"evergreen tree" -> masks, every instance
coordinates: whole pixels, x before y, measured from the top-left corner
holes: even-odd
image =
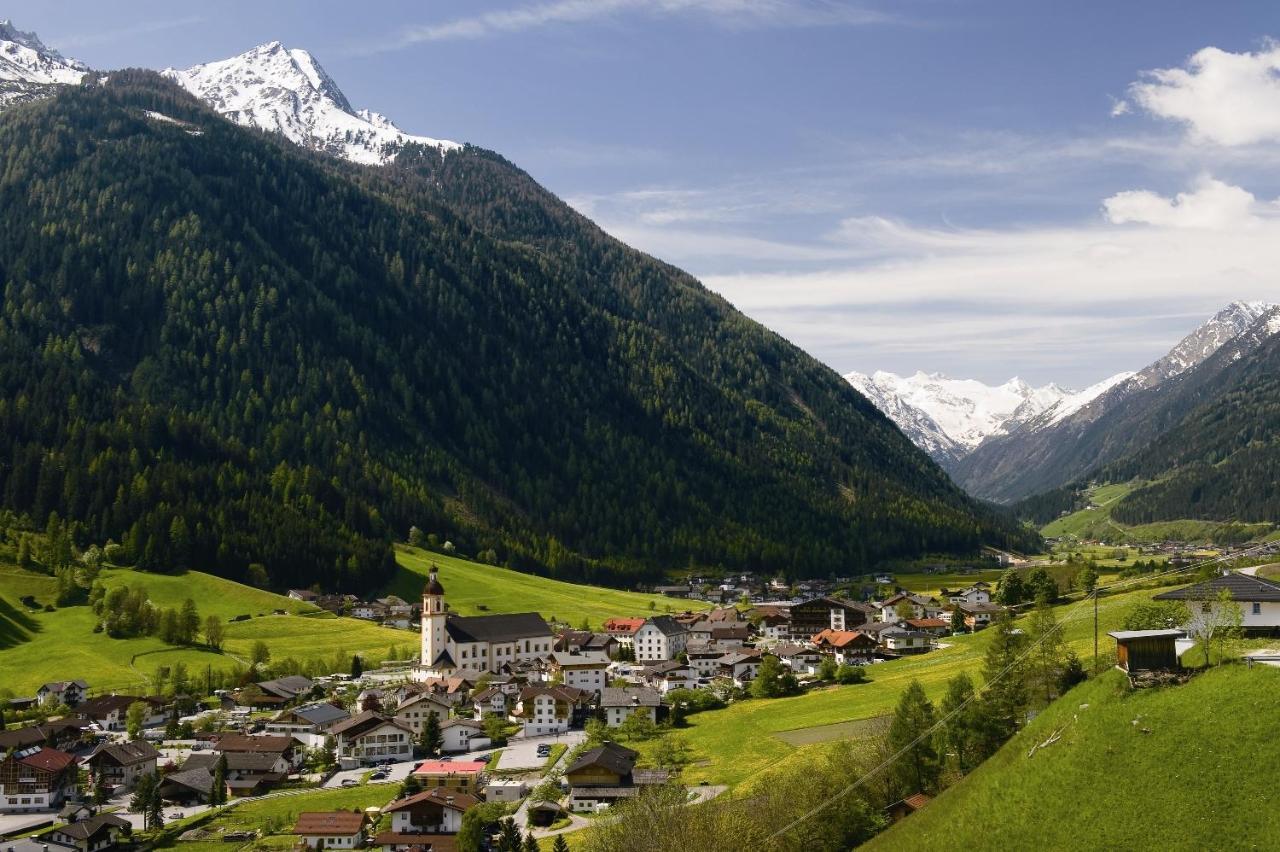
[[[220,752],[214,769],[210,800],[210,805],[220,805],[225,804],[227,795],[226,785],[228,769],[228,761],[225,753]]]
[[[357,654],[352,656],[350,667],[350,673],[353,678],[358,678],[362,676],[363,672],[363,663],[361,657]]]
[[[501,820],[498,841],[498,852],[522,852],[522,838],[520,832],[513,819],[507,818]]]
[[[975,691],[972,681],[967,673],[962,672],[948,681],[948,688],[940,706],[940,713],[947,721],[941,733],[942,752],[960,774],[968,774],[980,761],[980,741],[982,737],[982,718],[978,702],[974,699]]]
[[[201,628],[201,620],[194,600],[187,598],[183,603],[178,616],[179,640],[182,644],[194,644]]]
[[[981,715],[983,736],[980,745],[983,758],[991,755],[1017,731],[1022,722],[1028,699],[1025,667],[1020,658],[1026,646],[1027,640],[1025,634],[1015,633],[1011,613],[1003,612],[991,626],[992,637],[985,654],[983,671],[984,685],[979,707]]]
[[[552,846],[552,852],[570,852],[569,847],[567,842],[562,834],[556,834]]]
[[[441,728],[438,714],[433,710],[428,714],[419,737],[419,746],[426,755],[435,755],[439,753],[443,743]]]
[[[940,764],[930,729],[936,721],[934,708],[918,681],[913,680],[898,702],[887,738],[887,748],[893,755],[906,750],[893,764],[893,774],[897,795],[904,796],[919,792],[931,792],[936,786],[940,770]]]
[[[522,848],[522,852],[540,852],[540,847],[538,842],[531,831],[526,833]]]
[[[1038,700],[1048,705],[1056,696],[1065,662],[1065,646],[1062,632],[1056,620],[1054,609],[1045,598],[1040,598],[1030,618],[1029,636],[1032,650],[1027,660],[1027,684]]]
[[[95,773],[93,778],[92,801],[95,806],[99,807],[106,803],[109,799],[109,792],[106,787],[104,778],[102,773]]]
[[[951,633],[956,634],[965,632],[966,624],[965,626],[964,615],[958,605],[952,609],[950,620],[950,629]]]

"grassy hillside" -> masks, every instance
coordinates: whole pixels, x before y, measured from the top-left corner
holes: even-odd
[[[1232,543],[1265,537],[1274,531],[1275,525],[1270,523],[1242,524],[1192,519],[1161,521],[1137,525],[1123,524],[1113,516],[1113,512],[1130,494],[1143,487],[1143,483],[1118,483],[1099,486],[1087,491],[1088,505],[1084,508],[1054,520],[1042,527],[1041,532],[1045,537],[1057,538],[1065,536],[1116,543],[1139,543],[1172,540],[1178,541]]]
[[[838,687],[791,698],[738,702],[724,709],[689,716],[689,727],[676,734],[690,745],[692,764],[684,773],[687,784],[705,779],[714,784],[737,784],[795,754],[799,743],[856,736],[867,720],[889,714],[912,679],[919,680],[933,701],[941,700],[947,680],[963,670],[977,678],[991,634],[990,630],[946,640],[948,647],[924,655],[868,666],[869,683]],[[1093,650],[1092,604],[1078,603],[1058,608],[1058,620],[1066,623],[1064,637],[1088,667],[1091,663]],[[1149,601],[1154,592],[1145,589],[1102,599],[1098,608],[1102,654],[1114,651],[1114,643],[1104,633],[1120,628],[1127,609],[1136,602]],[[657,741],[632,745],[651,754]]]
[[[145,587],[152,601],[159,607],[177,607],[187,596],[195,600],[203,617],[213,613],[226,620],[246,613],[251,619],[227,624],[224,653],[170,646],[153,637],[114,639],[92,631],[97,620],[89,606],[71,606],[50,611],[29,611],[18,600],[32,594],[41,606],[55,599],[55,580],[11,565],[0,565],[0,671],[4,672],[3,687],[17,694],[29,694],[43,682],[58,678],[84,677],[95,691],[136,689],[157,666],[184,662],[192,672],[208,666],[226,669],[247,656],[255,640],[266,641],[274,658],[294,657],[299,660],[331,655],[360,653],[372,660],[381,660],[391,646],[416,646],[416,635],[349,618],[341,619],[287,598],[196,571],[171,576],[150,574],[123,569],[105,569],[100,577],[109,588],[125,584]],[[287,615],[273,615],[276,609],[286,610]]]
[[[1225,850],[1270,848],[1280,834],[1280,811],[1273,804],[1274,766],[1264,756],[1275,752],[1274,705],[1280,686],[1280,670],[1264,667],[1227,666],[1206,673],[1180,687],[1129,692],[1118,670],[1082,685],[1044,712],[993,758],[919,812],[862,847],[875,852],[945,847],[981,850],[1038,849],[1109,850]],[[1030,749],[1059,730],[1062,738],[1028,759]]]
[[[465,615],[525,611],[536,611],[548,618],[554,617],[577,626],[585,619],[597,629],[605,619],[614,616],[644,616],[649,614],[707,608],[707,604],[586,585],[580,585],[528,574],[405,546],[397,548],[397,560],[400,570],[388,591],[411,601],[419,597],[432,564],[438,566],[450,609]]]

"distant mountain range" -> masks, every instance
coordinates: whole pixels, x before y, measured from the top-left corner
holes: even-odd
[[[241,580],[267,573],[273,586],[320,584],[349,590],[383,585],[395,570],[390,543],[416,525],[497,562],[567,578],[633,584],[690,564],[811,576],[856,573],[879,562],[937,553],[976,554],[982,545],[1035,547],[1037,538],[968,496],[839,375],[739,312],[687,274],[619,243],[492,151],[406,134],[381,117],[357,111],[309,53],[275,43],[186,71],[90,71],[9,27],[0,52],[12,57],[13,100],[0,116],[0,272],[7,286],[0,310],[0,505],[43,526],[56,513],[94,541],[116,540],[141,568],[193,567]]]
[[[1169,472],[1153,468],[1153,462],[1125,464],[1123,459],[1146,453],[1197,411],[1227,391],[1272,342],[1280,325],[1280,307],[1266,302],[1233,302],[1185,337],[1162,358],[1135,373],[1121,373],[1074,395],[1053,385],[1032,389],[1018,379],[994,388],[975,382],[921,374],[904,379],[884,373],[846,377],[899,425],[909,437],[946,467],[956,481],[975,496],[1000,502],[1013,502],[1076,483],[1091,475],[1118,476],[1123,470],[1142,471],[1144,476],[1158,478]],[[1176,517],[1196,517],[1191,506]],[[1193,454],[1200,448],[1194,445],[1183,448]]]

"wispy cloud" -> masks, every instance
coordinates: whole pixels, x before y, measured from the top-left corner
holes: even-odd
[[[552,0],[404,28],[393,38],[379,44],[370,44],[359,52],[374,53],[402,49],[416,44],[453,40],[478,39],[516,33],[555,25],[576,24],[628,15],[655,17],[696,15],[713,24],[729,28],[780,27],[800,27],[824,25],[866,25],[899,22],[901,17],[847,0]]]
[[[48,43],[55,46],[59,49],[71,51],[86,47],[193,26],[204,23],[208,20],[206,16],[190,16],[174,19],[148,22],[112,30],[96,30],[92,32],[58,36],[48,39]]]

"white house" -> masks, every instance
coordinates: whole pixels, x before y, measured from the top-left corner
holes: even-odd
[[[653,722],[657,722],[657,711],[661,703],[661,695],[655,690],[648,687],[628,687],[624,688],[604,688],[599,706],[604,715],[604,721],[608,727],[617,727],[636,712],[642,712]]]
[[[42,706],[60,703],[73,709],[84,700],[88,690],[88,684],[82,680],[64,681],[50,682],[43,685],[36,692],[37,703]]]
[[[331,812],[305,812],[299,813],[293,832],[306,847],[313,849],[355,849],[364,845],[366,818],[364,813],[359,811],[333,811]]]
[[[713,677],[717,673],[718,661],[725,653],[724,649],[711,645],[691,645],[686,648],[688,664],[692,667],[699,678]]]
[[[991,603],[990,586],[982,581],[965,589],[948,591],[944,590],[943,594],[951,604],[958,604]]]
[[[528,687],[521,692],[512,717],[522,725],[525,736],[536,736],[560,733],[569,730],[578,712],[586,706],[591,694],[583,690],[566,686],[549,687]]]
[[[435,787],[409,797],[393,802],[382,809],[382,813],[392,815],[391,837],[381,834],[374,841],[379,845],[394,845],[404,839],[411,840],[416,835],[421,846],[423,834],[455,834],[461,829],[462,817],[466,810],[477,805],[477,799],[468,793],[444,788]]]
[[[666,661],[642,669],[644,680],[664,695],[676,689],[692,689],[697,687],[696,674],[691,666],[675,661]]]
[[[364,712],[333,727],[330,732],[334,736],[338,758],[343,768],[352,768],[386,759],[401,761],[412,759],[414,734],[412,730],[393,719],[374,712]]]
[[[608,683],[607,672],[610,662],[608,656],[599,651],[562,651],[553,653],[550,658],[550,672],[559,675],[564,685],[581,689],[598,694]]]
[[[762,653],[753,649],[735,650],[721,657],[718,662],[718,673],[722,676],[731,679],[735,685],[741,688],[750,683],[757,675],[762,658]]]
[[[487,715],[499,715],[505,717],[512,702],[510,693],[501,688],[491,686],[477,693],[473,698],[473,705],[474,713],[477,718],[482,718]]]
[[[932,637],[923,631],[907,630],[900,632],[886,634],[883,638],[884,647],[889,651],[901,654],[923,653],[930,649]]]
[[[484,727],[481,722],[469,719],[455,718],[441,721],[442,751],[446,753],[459,753],[471,751],[489,745],[490,741],[484,734]]]
[[[661,615],[647,619],[643,626],[635,633],[635,659],[643,664],[673,660],[687,647],[687,629],[669,615]]]
[[[412,731],[416,735],[421,733],[429,716],[435,714],[441,724],[450,717],[451,706],[446,700],[431,693],[425,692],[409,697],[398,705],[393,715],[394,720]]]
[[[1266,633],[1280,627],[1280,583],[1233,571],[1229,571],[1208,581],[1155,595],[1155,600],[1177,600],[1185,603],[1190,613],[1190,620],[1182,626],[1194,632],[1209,625],[1221,625],[1227,619],[1217,611],[1223,605],[1216,600],[1224,592],[1228,593],[1241,612],[1241,627],[1247,632]]]

